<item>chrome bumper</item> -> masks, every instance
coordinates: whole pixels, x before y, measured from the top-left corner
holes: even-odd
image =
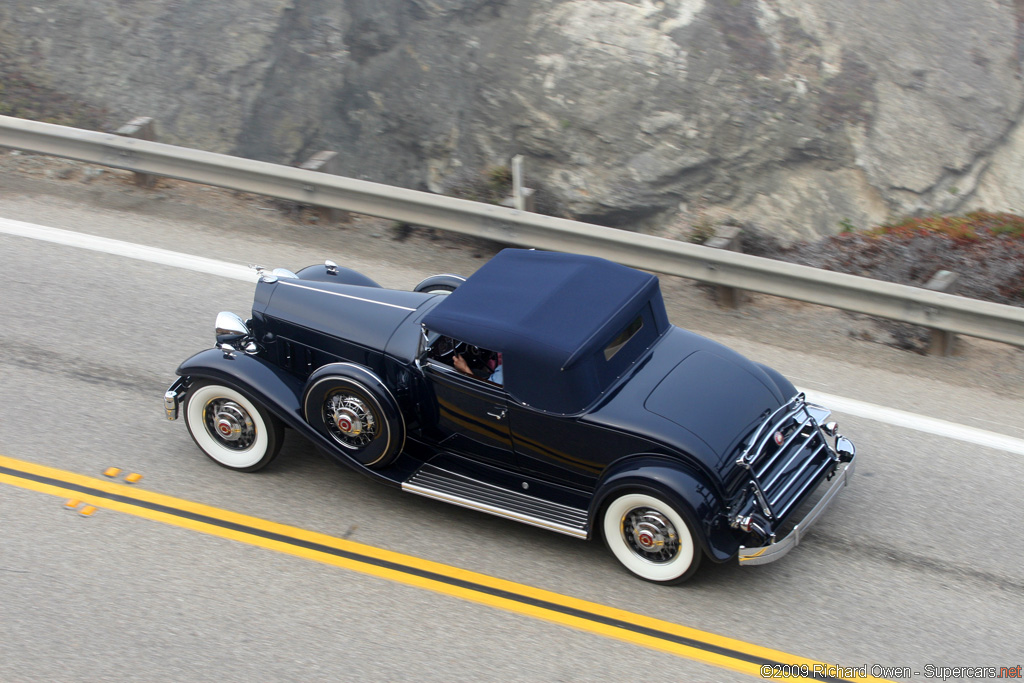
[[[173,421],[177,419],[180,405],[187,391],[188,382],[186,377],[180,377],[165,391],[164,398],[164,403],[166,416],[168,420]]]
[[[848,461],[839,465],[823,496],[800,522],[784,537],[764,546],[749,548],[741,545],[738,555],[740,566],[750,566],[770,563],[782,558],[798,545],[802,537],[833,502],[841,491],[847,484],[854,471],[855,454]],[[847,442],[852,453],[852,443]]]

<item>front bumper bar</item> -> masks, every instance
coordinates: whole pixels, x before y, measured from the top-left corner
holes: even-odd
[[[749,547],[741,546],[738,555],[740,566],[750,566],[770,563],[782,558],[798,545],[802,537],[834,501],[841,490],[847,486],[854,469],[855,457],[851,457],[849,461],[839,465],[825,493],[804,518],[799,521],[786,536],[767,545],[758,547]]]
[[[180,405],[183,400],[188,388],[188,377],[179,377],[175,381],[164,394],[164,406],[167,419],[173,421],[177,419]]]

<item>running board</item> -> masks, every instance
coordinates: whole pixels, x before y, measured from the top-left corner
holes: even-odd
[[[402,484],[402,488],[408,492],[444,501],[461,506],[583,539],[587,538],[588,510],[559,504],[520,492],[497,486],[431,465],[427,463]]]

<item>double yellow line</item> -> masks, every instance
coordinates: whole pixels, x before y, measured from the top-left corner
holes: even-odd
[[[253,545],[514,612],[755,676],[776,670],[786,672],[791,679],[794,673],[807,672],[806,679],[823,681],[880,680],[869,676],[843,677],[844,670],[816,661],[591,602],[342,539],[144,490],[139,488],[0,456],[0,483],[74,500],[99,508],[108,509]]]

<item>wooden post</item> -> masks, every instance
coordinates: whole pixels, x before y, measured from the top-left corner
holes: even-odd
[[[935,328],[931,328],[931,339],[927,355],[946,356],[952,355],[956,335],[949,331]],[[924,288],[930,290],[948,293],[953,293],[960,276],[957,273],[945,270],[940,270],[931,278]]]
[[[155,124],[153,117],[136,117],[116,130],[115,134],[127,137],[150,141],[156,141]],[[134,181],[137,186],[151,188],[155,186],[156,176],[152,174],[138,172],[134,172]]]
[[[717,228],[713,237],[707,240],[704,245],[709,247],[738,252],[742,251],[741,236],[741,228],[737,226],[731,226],[725,225]],[[722,285],[716,285],[716,300],[720,307],[733,309],[738,308],[741,298],[740,291],[734,287]]]
[[[312,156],[299,167],[304,169],[337,175],[338,155],[333,151],[321,151]],[[349,220],[350,216],[349,212],[329,207],[316,206],[318,216],[321,222],[330,223]]]

